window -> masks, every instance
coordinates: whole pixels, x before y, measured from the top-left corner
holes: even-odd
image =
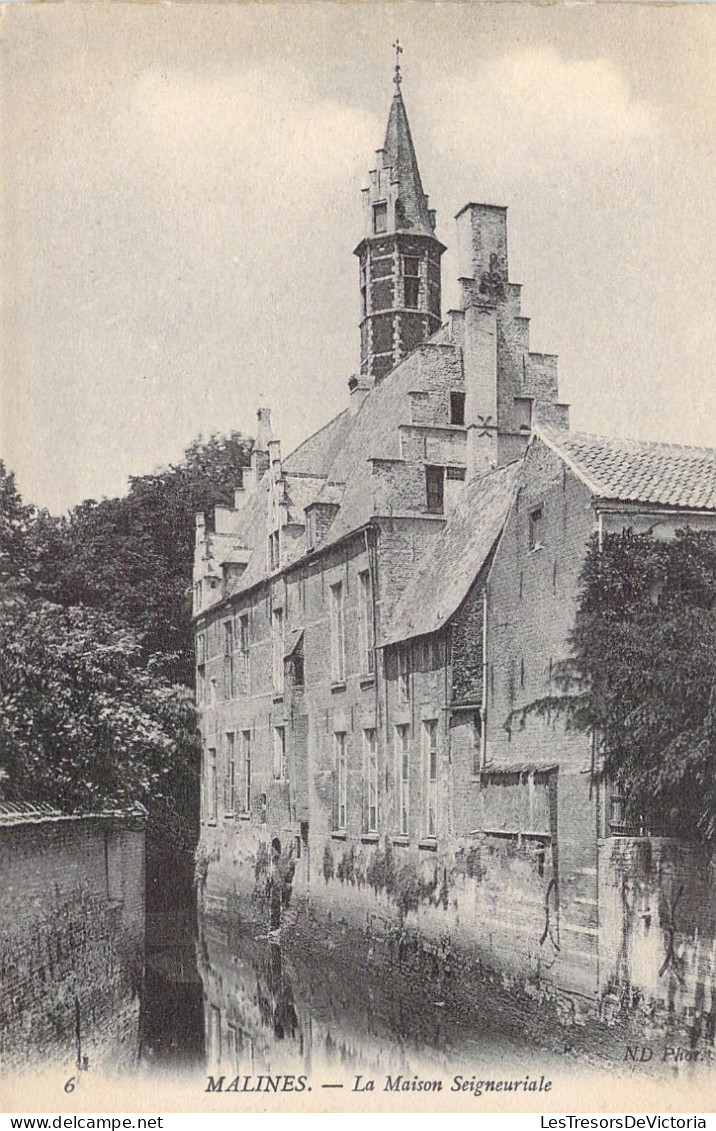
[[[217,794],[217,779],[216,748],[208,748],[208,754],[207,777],[207,817],[209,821],[215,822],[217,818],[218,801]]]
[[[197,581],[194,586],[194,602],[195,612],[201,611],[202,603],[202,581]]]
[[[212,1005],[209,1017],[209,1057],[212,1065],[218,1067],[221,1062],[222,1051],[221,1046],[221,1013],[219,1008]]]
[[[542,547],[541,535],[542,509],[541,507],[532,511],[529,516],[529,548],[531,552]]]
[[[272,652],[273,686],[274,692],[278,695],[283,694],[284,686],[284,618],[283,609],[274,609],[272,616]]]
[[[229,700],[233,699],[235,694],[234,671],[234,646],[233,623],[231,620],[224,622],[224,697]]]
[[[233,732],[226,733],[226,759],[224,793],[224,799],[225,813],[233,815],[235,810],[235,794],[236,774],[235,751],[235,736]]]
[[[276,571],[280,566],[280,531],[275,531],[269,535],[268,545],[269,559],[269,567],[270,571]]]
[[[426,477],[426,489],[427,509],[429,513],[435,513],[442,514],[444,509],[444,469],[441,467],[426,465],[425,471]]]
[[[451,424],[461,426],[465,424],[465,392],[450,392],[450,420]]]
[[[410,677],[411,673],[410,656],[410,646],[406,644],[399,647],[398,652],[398,702],[406,706],[410,701]]]
[[[275,780],[287,780],[286,749],[285,726],[276,726],[273,730],[274,747],[273,756],[273,774]]]
[[[483,761],[482,734],[482,717],[480,712],[476,712],[472,721],[472,747],[473,775],[479,775],[482,769]]]
[[[373,205],[373,228],[374,234],[381,234],[387,232],[387,202],[383,202]]]
[[[396,806],[397,826],[400,834],[407,836],[409,832],[409,729],[407,725],[400,725],[395,728],[396,754]]]
[[[445,513],[450,513],[461,497],[462,488],[466,475],[466,468],[450,466],[445,468],[445,479],[444,488],[443,509]]]
[[[305,511],[306,521],[306,547],[308,551],[312,550],[315,546],[316,540],[316,515],[315,508],[311,508]]]
[[[424,816],[426,837],[433,838],[437,836],[437,783],[438,771],[437,733],[438,727],[437,720],[433,719],[423,722],[423,759],[425,790],[425,811]]]
[[[363,730],[364,774],[364,832],[377,832],[378,768],[376,730],[371,728]]]
[[[417,309],[419,305],[420,283],[420,261],[418,257],[404,256],[403,261],[404,289],[404,305],[409,308],[413,309]]]
[[[197,664],[196,675],[196,699],[197,705],[201,705],[205,702],[206,696],[206,676],[205,665],[203,662]]]
[[[240,801],[242,811],[248,813],[251,809],[251,732],[245,729],[242,733],[241,756],[242,763],[241,770],[241,794]]]
[[[303,648],[301,644],[296,650],[293,657],[293,678],[295,687],[304,687],[305,683],[305,666]]]
[[[364,673],[373,675],[374,671],[374,632],[372,582],[370,571],[366,570],[359,574],[360,592],[361,638],[361,644],[363,656],[363,664],[362,669]]]
[[[331,652],[332,674],[333,682],[343,682],[345,678],[345,632],[343,584],[340,582],[331,586]]]
[[[334,756],[335,760],[334,789],[334,829],[343,831],[346,827],[347,809],[347,770],[346,747],[346,734],[342,732],[334,733]]]
[[[239,1052],[240,1042],[237,1027],[233,1024],[229,1023],[227,1026],[226,1038],[227,1049],[226,1051],[228,1064],[232,1070],[238,1071],[239,1067]]]
[[[198,633],[196,639],[196,658],[197,664],[204,664],[206,659],[206,637],[204,633]]]
[[[239,622],[239,641],[240,653],[241,675],[244,693],[248,694],[250,689],[249,672],[249,619],[248,614],[240,615]]]

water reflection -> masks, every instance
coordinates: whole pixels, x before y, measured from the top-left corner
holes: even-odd
[[[448,953],[426,957],[416,937],[394,935],[377,938],[343,924],[315,924],[306,914],[288,928],[266,933],[224,910],[200,916],[199,971],[204,987],[207,1071],[226,1074],[227,1083],[234,1075],[336,1073],[342,1074],[421,1073],[427,1068],[447,1076],[459,1070],[509,1063],[510,1073],[544,1072],[548,1065],[564,1067],[563,1057],[537,1049],[525,1037],[523,1016],[476,985],[462,983]]]

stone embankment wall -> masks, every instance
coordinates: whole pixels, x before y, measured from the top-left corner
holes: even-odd
[[[714,918],[711,858],[684,842],[613,838],[599,845],[598,900],[594,900],[593,957],[601,976],[598,983],[588,980],[576,991],[570,974],[574,958],[570,932],[562,928],[552,849],[546,837],[539,845],[492,837],[453,843],[449,852],[415,853],[387,841],[363,846],[339,841],[324,843],[322,856],[312,852],[309,884],[305,857],[296,857],[293,845],[279,852],[254,829],[251,839],[227,840],[199,859],[201,915],[257,924],[262,936],[285,943],[306,911],[314,925],[313,942],[334,928],[377,948],[397,947],[395,953],[420,955],[415,970],[429,969],[439,985],[452,964],[497,993],[524,1006],[529,1001],[565,1033],[590,1031],[589,1040],[614,1046],[616,1028],[625,1040],[666,1038],[701,1047],[713,1042]]]
[[[139,1051],[140,996],[143,978],[144,926],[144,830],[142,824],[116,817],[21,820],[0,826],[0,912],[0,1060],[6,1069],[30,1069],[34,1064],[57,1065],[73,1076],[80,1058],[87,1057],[89,1069],[127,1067],[136,1061]]]
[[[716,902],[713,895],[716,878],[716,856],[696,844],[669,838],[619,838],[601,841],[599,848],[600,965],[602,1000],[615,1006],[626,995],[655,1031],[665,1027],[667,1022],[679,1024],[705,1039],[714,1041],[714,988],[716,984]]]

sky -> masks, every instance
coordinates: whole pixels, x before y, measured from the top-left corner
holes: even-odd
[[[0,4],[0,253],[2,257],[0,355],[0,456],[15,473],[24,498],[57,513],[85,499],[122,494],[129,478],[176,460],[199,433],[254,432],[258,403],[269,405],[285,453],[347,405],[347,380],[358,365],[358,265],[352,253],[362,233],[361,191],[383,139],[392,92],[393,40],[402,42],[403,90],[424,185],[448,251],[443,259],[443,312],[456,302],[453,216],[468,200],[508,205],[510,280],[522,283],[523,312],[531,318],[531,349],[560,355],[561,396],[571,403],[572,427],[598,433],[716,446],[715,294],[716,105],[711,71],[716,51],[716,10],[713,5],[445,3]]]

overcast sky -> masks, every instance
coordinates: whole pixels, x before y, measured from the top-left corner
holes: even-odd
[[[65,4],[1,5],[2,135],[0,242],[4,267],[0,454],[15,471],[24,497],[57,512],[85,498],[122,493],[128,477],[174,460],[199,432],[253,431],[258,401],[270,405],[286,451],[344,407],[358,356],[358,281],[353,249],[361,234],[360,192],[383,138],[392,91],[392,43],[397,34],[404,46],[403,89],[424,184],[438,213],[438,236],[452,249],[454,215],[468,199],[508,205],[511,280],[523,283],[523,312],[531,317],[531,348],[559,354],[562,398],[571,401],[573,428],[703,445],[716,443],[714,224],[716,124],[712,68],[716,50],[716,12],[712,5],[344,4]],[[443,258],[444,312],[456,296],[452,250]]]

